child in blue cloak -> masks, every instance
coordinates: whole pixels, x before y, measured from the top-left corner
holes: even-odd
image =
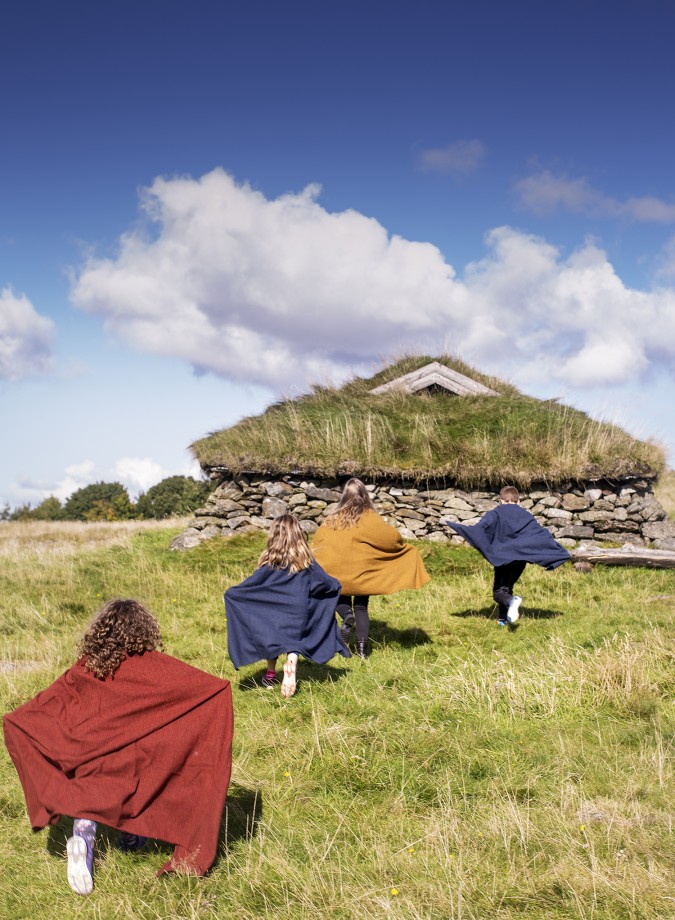
[[[500,505],[486,514],[477,525],[464,525],[448,521],[442,522],[454,530],[482,554],[494,568],[493,597],[499,608],[499,626],[515,625],[520,617],[519,609],[523,597],[513,594],[513,587],[529,562],[552,570],[571,558],[569,552],[555,540],[549,531],[537,522],[532,514],[519,505],[520,497],[517,489],[510,485],[500,490]]]
[[[287,654],[281,688],[282,695],[287,698],[295,693],[298,655],[320,664],[326,663],[337,653],[350,658],[350,653],[341,636],[335,615],[341,584],[327,574],[315,560],[308,546],[306,536],[297,519],[292,514],[283,514],[272,521],[266,548],[260,556],[257,570],[243,582],[228,589],[224,594],[228,631],[228,652],[236,669],[262,659],[267,659],[267,670],[262,682],[268,688],[277,685],[276,667],[278,656]]]

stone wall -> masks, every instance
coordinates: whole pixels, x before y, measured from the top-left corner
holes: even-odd
[[[634,479],[616,483],[565,484],[558,487],[536,487],[522,494],[521,502],[563,545],[574,546],[579,540],[647,546],[659,549],[675,549],[675,523],[666,520],[667,514],[652,494],[650,481]],[[327,514],[334,509],[340,496],[340,486],[334,481],[317,481],[289,475],[279,480],[270,480],[262,476],[248,475],[221,482],[189,524],[188,529],[172,542],[172,549],[187,549],[212,536],[266,530],[274,517],[287,512],[295,514],[306,532],[313,533]],[[439,542],[462,542],[461,538],[439,523],[443,519],[451,519],[466,524],[476,523],[482,515],[498,505],[498,494],[493,491],[469,491],[453,488],[426,488],[404,483],[383,482],[366,484],[378,511],[408,539],[422,538]]]

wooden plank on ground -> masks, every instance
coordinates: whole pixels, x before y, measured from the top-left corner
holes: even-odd
[[[675,552],[671,551],[648,549],[631,545],[625,547],[613,549],[608,548],[588,547],[582,545],[571,554],[573,562],[587,562],[593,564],[634,566],[652,568],[675,568]]]

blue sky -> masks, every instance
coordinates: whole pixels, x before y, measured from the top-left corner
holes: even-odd
[[[450,351],[540,397],[555,397],[663,443],[675,465],[675,216],[672,40],[675,10],[666,0],[448,4],[444,2],[230,3],[153,0],[48,3],[27,1],[3,11],[3,53],[0,59],[0,416],[7,446],[0,454],[0,505],[39,501],[101,479],[123,481],[133,495],[167,475],[190,470],[189,442],[261,409],[276,396],[301,393],[311,381],[342,381],[406,350]]]

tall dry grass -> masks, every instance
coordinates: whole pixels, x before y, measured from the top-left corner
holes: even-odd
[[[340,388],[318,387],[309,395],[275,404],[258,417],[247,419],[194,443],[195,456],[206,466],[220,466],[234,472],[251,470],[275,475],[295,470],[322,476],[357,473],[361,475],[403,477],[420,481],[444,477],[465,487],[510,481],[524,487],[534,482],[654,474],[664,467],[663,449],[653,443],[639,441],[609,422],[597,421],[572,408],[523,396],[509,385],[491,380],[490,384],[503,394],[499,397],[454,397],[446,394],[410,395],[397,391],[374,397],[368,391],[379,379],[356,380]],[[397,366],[398,370],[409,365],[404,361]]]
[[[670,519],[675,521],[675,471],[671,470],[666,470],[659,478],[654,490],[657,498],[662,505],[666,510]]]
[[[187,522],[188,518],[160,520],[135,520],[111,522],[47,521],[28,521],[0,522],[0,554],[18,559],[29,553],[41,553],[50,552],[60,555],[71,553],[83,549],[98,549],[116,545],[120,546],[127,545],[134,535],[151,531],[174,530]]]

